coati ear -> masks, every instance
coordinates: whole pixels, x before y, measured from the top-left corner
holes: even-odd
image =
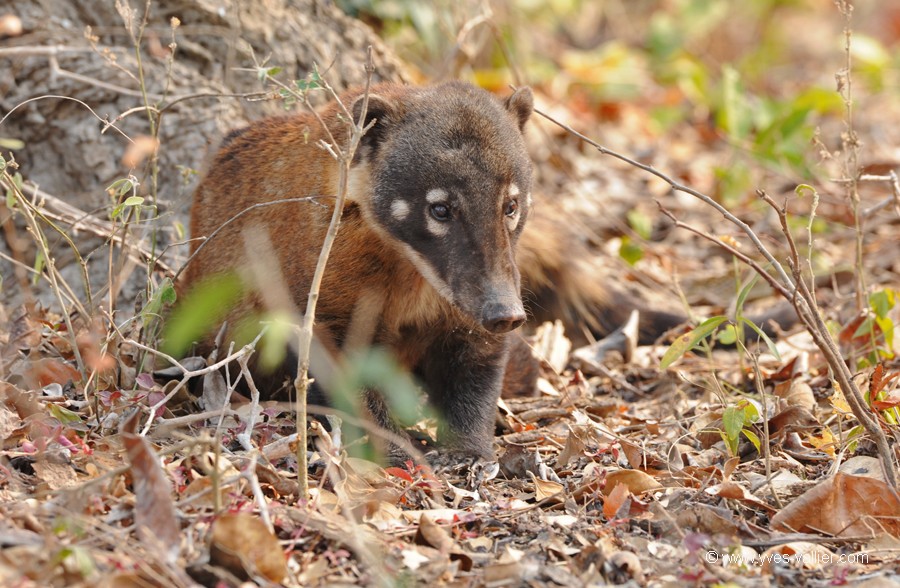
[[[528,87],[524,87],[517,90],[504,101],[504,106],[518,121],[520,130],[523,129],[533,111],[533,95],[532,90]]]
[[[395,105],[385,98],[377,94],[369,94],[364,123],[364,126],[368,126],[373,120],[376,120],[375,124],[368,130],[362,139],[363,143],[374,147],[381,142],[385,130],[388,126],[395,110]],[[353,116],[354,122],[359,122],[364,102],[364,96],[359,96],[352,104],[350,111]]]

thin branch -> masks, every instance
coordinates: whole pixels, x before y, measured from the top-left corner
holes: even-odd
[[[68,96],[47,94],[31,98],[23,101],[15,106],[0,119],[0,127],[17,109],[30,103],[46,99],[51,99],[68,100],[77,103],[85,108],[99,121],[111,127],[115,130],[127,140],[132,143],[134,142],[126,133],[113,124],[109,124],[108,117],[102,117],[98,114],[86,103],[78,99]]]
[[[343,148],[335,141],[329,129],[317,111],[311,107],[307,98],[306,102],[326,133],[338,157],[339,173],[339,186],[332,216],[319,256],[310,286],[305,314],[303,316],[298,335],[298,350],[297,373],[294,385],[297,395],[297,426],[299,435],[297,453],[300,497],[304,499],[308,498],[308,489],[306,452],[307,442],[306,434],[307,430],[306,398],[308,388],[311,382],[309,378],[310,354],[313,337],[313,326],[320,288],[331,250],[339,229],[345,201],[348,192],[350,171],[354,156],[362,137],[368,129],[365,125],[372,76],[374,71],[371,45],[367,50],[366,81],[359,121],[354,121],[352,116],[330,85],[324,82],[326,88],[330,92],[348,121],[349,139],[347,146]]]

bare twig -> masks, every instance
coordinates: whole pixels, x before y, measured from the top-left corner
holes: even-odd
[[[868,218],[883,209],[892,205],[897,216],[900,216],[900,182],[895,171],[891,170],[887,175],[875,175],[863,174],[857,179],[861,182],[867,181],[872,182],[884,182],[888,183],[891,189],[891,195],[882,200],[874,205],[863,210],[861,214],[864,218]]]
[[[49,94],[31,98],[23,101],[15,106],[0,119],[0,126],[18,109],[32,102],[48,99],[52,99],[67,100],[75,102],[87,109],[97,120],[108,125],[130,142],[134,142],[126,133],[113,124],[109,124],[108,117],[103,117],[98,114],[86,103],[78,99],[67,96]]]
[[[319,114],[310,104],[306,95],[302,97],[324,130],[339,166],[339,176],[338,191],[331,220],[322,246],[310,286],[306,309],[298,332],[298,355],[297,374],[294,384],[297,395],[297,427],[299,435],[297,452],[299,481],[299,490],[303,499],[307,499],[308,491],[306,452],[306,436],[307,426],[306,401],[307,391],[311,381],[309,377],[310,354],[313,337],[313,327],[319,292],[330,252],[338,232],[349,185],[350,171],[354,156],[362,137],[368,129],[365,124],[371,81],[374,70],[371,46],[367,53],[366,71],[367,75],[359,121],[355,121],[332,87],[323,81],[325,87],[336,101],[348,122],[349,138],[345,146],[334,140],[329,128]]]
[[[222,359],[206,367],[195,370],[189,370],[176,359],[169,355],[132,339],[128,339],[123,342],[132,345],[137,348],[162,358],[182,370],[182,379],[163,398],[149,408],[149,417],[140,434],[142,436],[146,436],[154,420],[156,413],[179,391],[184,388],[190,379],[221,369],[228,364],[254,352],[258,342],[266,332],[266,328],[263,328],[253,341]]]
[[[32,236],[45,260],[47,273],[51,288],[60,306],[60,310],[67,329],[78,370],[85,382],[88,374],[76,340],[76,334],[70,314],[63,299],[61,283],[66,283],[59,274],[46,237],[37,220],[39,212],[23,193],[9,175],[8,171],[4,170],[0,176],[0,182],[6,189],[11,191],[12,196],[19,204],[18,209],[22,212]],[[83,308],[78,305],[83,317],[88,318]]]

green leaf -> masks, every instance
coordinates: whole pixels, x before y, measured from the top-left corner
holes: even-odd
[[[878,318],[886,318],[888,314],[895,304],[894,290],[886,289],[873,292],[869,297],[869,305]]]
[[[755,332],[765,343],[770,353],[779,361],[782,361],[776,345],[764,331],[749,319],[742,317],[740,321]]]
[[[317,89],[322,88],[322,81],[317,72],[313,72],[307,76],[307,78],[303,80],[295,80],[294,84],[298,91],[302,92],[306,92]]]
[[[125,200],[122,204],[123,207],[138,206],[144,203],[144,198],[139,196],[131,196]]]
[[[759,411],[755,403],[744,400],[739,405],[744,413],[744,419],[745,423],[753,423],[759,420],[760,416]]]
[[[173,282],[170,278],[165,278],[158,288],[154,291],[149,300],[140,312],[143,322],[145,330],[150,322],[160,316],[164,307],[174,303],[177,297]]]
[[[273,77],[282,71],[282,67],[272,67],[268,68],[262,67],[258,67],[257,72],[258,78],[260,82],[265,82],[268,77]]]
[[[847,435],[847,451],[851,453],[855,452],[858,447],[860,439],[863,437],[866,431],[862,425],[858,425],[852,428],[851,428]]]
[[[41,248],[36,253],[35,261],[33,266],[35,271],[32,278],[32,285],[36,285],[40,278],[46,264],[46,259]]]
[[[740,435],[745,423],[745,414],[742,408],[735,405],[726,407],[722,417],[724,431],[727,438],[731,440],[737,439]]]
[[[118,200],[121,197],[134,189],[134,182],[129,178],[122,178],[115,181],[105,189],[112,197]]]
[[[632,209],[627,212],[626,217],[630,226],[642,239],[649,240],[652,234],[652,221],[650,217],[637,209]]]
[[[745,428],[742,429],[742,433],[754,446],[757,452],[757,453],[761,453],[761,442],[758,436],[750,429]]]
[[[673,342],[661,360],[660,369],[665,369],[690,350],[694,348],[699,342],[711,334],[717,328],[729,319],[725,316],[714,316],[704,321],[689,333],[681,336]]]
[[[736,326],[732,324],[726,324],[717,334],[715,339],[724,345],[735,345],[738,339],[738,335]]]
[[[638,261],[643,258],[644,253],[643,248],[625,235],[621,240],[619,251],[620,257],[630,265],[634,265]]]
[[[721,91],[721,102],[717,118],[717,123],[728,135],[732,140],[739,141],[747,137],[751,127],[750,113],[747,104],[746,92],[741,81],[739,72],[732,66],[727,65],[722,68]]]
[[[235,272],[216,275],[196,284],[167,318],[163,334],[164,341],[163,346],[164,351],[176,357],[183,355],[193,343],[210,331],[219,326],[229,311],[240,299],[243,293],[242,282]]]
[[[743,310],[746,300],[759,278],[759,274],[754,274],[752,278],[743,286],[738,295],[735,306],[736,310],[736,319],[740,319],[743,314]]]
[[[76,413],[59,405],[50,403],[49,406],[49,411],[51,415],[63,424],[67,424],[80,423],[82,420],[80,416]]]

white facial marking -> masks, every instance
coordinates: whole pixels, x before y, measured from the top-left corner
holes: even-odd
[[[448,301],[452,303],[454,299],[452,291],[448,285],[439,277],[437,273],[427,260],[406,243],[401,243],[401,248],[406,254],[408,258],[419,272],[434,289],[443,297]]]
[[[438,221],[432,217],[428,211],[426,211],[426,220],[428,231],[433,235],[437,237],[441,237],[447,234],[449,230],[449,224],[447,223]]]
[[[410,210],[409,204],[404,200],[397,199],[393,201],[390,208],[392,217],[397,220],[401,221],[405,219],[408,215]]]
[[[435,188],[430,190],[426,193],[426,201],[433,204],[439,202],[446,200],[447,196],[447,192],[444,190],[439,188]]]
[[[519,188],[516,184],[512,183],[509,187],[509,194],[514,197],[518,195],[520,193],[520,189]]]

